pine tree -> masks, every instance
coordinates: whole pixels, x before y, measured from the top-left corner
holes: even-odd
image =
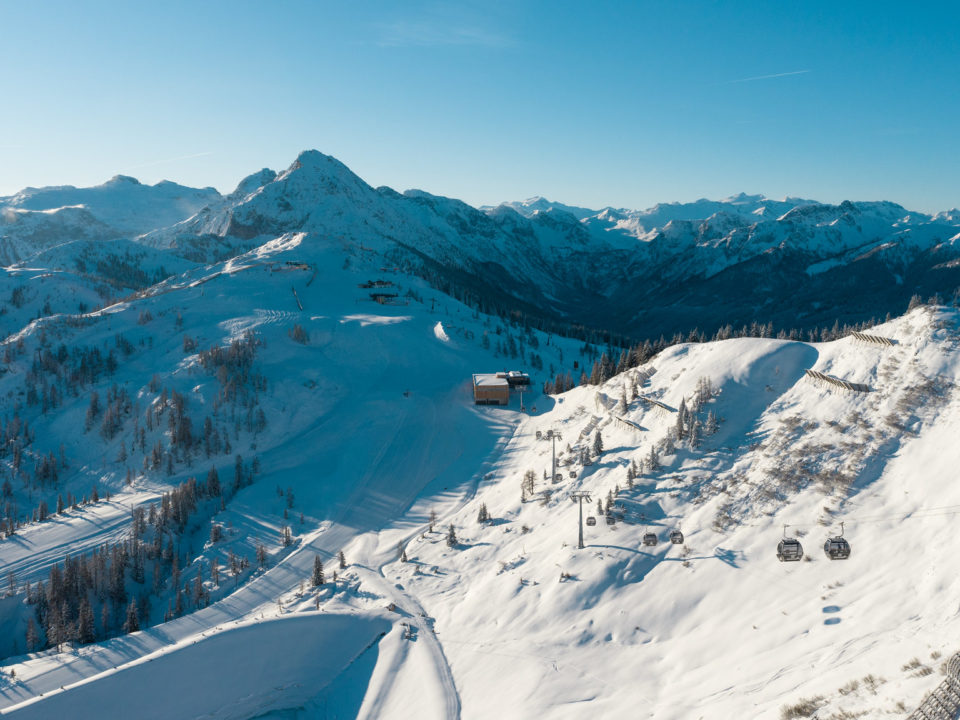
[[[52,605],[48,608],[47,615],[46,635],[49,644],[56,647],[58,653],[61,651],[61,646],[65,639],[64,617],[60,609]]]
[[[94,617],[92,608],[86,597],[81,602],[77,624],[77,633],[79,642],[85,644],[94,642],[95,638]]]
[[[204,595],[204,591],[201,573],[199,569],[194,581],[192,595],[192,601],[195,607],[199,608]]]
[[[602,453],[604,448],[603,443],[602,435],[600,430],[598,429],[595,436],[593,446],[593,453],[595,457],[599,457]]]
[[[691,424],[689,432],[689,443],[692,448],[698,448],[701,443],[701,436],[702,432],[699,418],[694,417],[693,421]]]
[[[233,492],[236,493],[243,487],[244,472],[242,456],[237,454],[235,458],[235,474],[233,484]]]
[[[37,627],[32,616],[28,618],[26,633],[26,642],[27,650],[31,652],[37,649],[39,642],[39,637]]]
[[[217,471],[215,467],[212,466],[207,476],[207,495],[210,497],[215,497],[220,496],[222,491]]]
[[[448,547],[457,547],[458,541],[455,531],[454,525],[451,522],[449,529],[446,540]]]
[[[429,532],[434,532],[434,527],[437,521],[437,514],[435,510],[431,508],[429,515]]]
[[[651,471],[659,470],[661,466],[660,463],[658,454],[655,448],[651,447],[649,455],[647,459],[647,465]]]
[[[671,435],[668,434],[661,442],[661,449],[665,455],[671,455],[675,454],[676,450],[676,446],[673,439]]]
[[[129,633],[135,632],[140,630],[140,628],[137,605],[135,600],[132,599],[127,609],[126,619],[123,628],[124,632]],[[180,591],[178,589],[177,599],[179,605],[181,602]],[[179,616],[180,612],[177,613]]]
[[[282,532],[282,543],[283,547],[289,547],[292,543],[292,538],[291,531],[289,526],[284,525]]]
[[[315,587],[323,585],[325,581],[322,561],[319,555],[315,555],[312,578],[312,582]]]
[[[261,543],[257,545],[257,550],[256,554],[258,566],[262,568],[265,567],[267,560],[267,552],[265,546]]]
[[[685,399],[682,399],[677,415],[676,426],[676,436],[678,440],[682,440],[686,435],[687,411]]]
[[[477,522],[481,524],[488,522],[489,516],[487,508],[485,503],[481,503],[478,515]]]
[[[716,433],[718,429],[718,424],[717,419],[715,414],[712,410],[708,412],[705,426],[704,430],[706,435],[712,435]]]
[[[338,553],[338,560],[340,569],[345,569],[347,566],[344,553],[341,549]]]

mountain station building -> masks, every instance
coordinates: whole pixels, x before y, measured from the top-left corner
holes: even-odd
[[[504,371],[491,374],[473,374],[473,380],[474,398],[475,404],[485,404],[508,405],[510,391],[518,387],[522,388],[530,385],[530,376],[518,371]]]
[[[508,405],[510,387],[505,373],[497,373],[493,374],[473,374],[473,382],[474,400],[476,404]]]

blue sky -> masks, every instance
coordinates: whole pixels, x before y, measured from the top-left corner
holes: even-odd
[[[0,62],[5,70],[0,98],[0,196],[30,185],[97,184],[120,172],[151,183],[164,179],[229,191],[244,176],[263,167],[284,168],[302,149],[315,148],[337,157],[372,185],[422,189],[480,204],[540,195],[572,204],[642,208],[658,202],[724,197],[741,191],[825,200],[890,199],[916,210],[933,211],[959,206],[960,110],[960,3],[670,1],[658,2],[440,2],[355,0],[351,2],[61,2],[0,0]]]

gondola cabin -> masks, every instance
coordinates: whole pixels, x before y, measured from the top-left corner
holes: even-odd
[[[656,546],[658,543],[658,538],[656,534],[657,533],[650,532],[643,534],[642,543],[645,546]]]
[[[849,558],[851,551],[850,545],[846,539],[841,536],[830,538],[824,543],[824,551],[827,557],[831,560],[843,560]]]
[[[616,521],[614,517],[611,515],[607,515],[606,518],[606,524],[609,525],[615,525]]]
[[[586,519],[586,525],[591,526],[595,526],[596,524],[596,518],[592,516],[588,516]]]
[[[802,546],[797,538],[782,538],[778,544],[777,553],[777,558],[782,562],[800,561],[803,557],[803,551]]]
[[[671,531],[669,538],[672,544],[684,544],[684,537],[683,532],[678,529]]]

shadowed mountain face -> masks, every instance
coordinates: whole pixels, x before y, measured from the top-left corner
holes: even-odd
[[[605,209],[598,211],[536,199],[478,210],[459,201],[422,192],[372,188],[339,161],[316,151],[304,151],[284,173],[262,170],[246,178],[229,196],[162,183],[151,188],[121,177],[95,189],[31,189],[0,201],[0,210],[21,212],[58,199],[88,202],[91,216],[81,235],[115,237],[125,228],[153,228],[137,241],[195,261],[219,259],[287,232],[307,232],[309,242],[369,248],[430,278],[438,287],[505,311],[518,310],[532,316],[608,330],[634,337],[653,337],[698,329],[709,333],[726,324],[773,323],[774,327],[803,329],[901,312],[914,294],[952,297],[960,283],[960,220],[954,211],[928,217],[888,202],[848,202],[831,205],[793,198],[776,201],[757,195],[739,195],[720,201],[662,204],[645,211]],[[34,227],[63,220],[47,207],[31,216],[31,232],[47,238],[58,229]],[[157,225],[162,217],[180,219],[188,210],[193,214],[176,224]],[[17,244],[16,258],[28,256],[23,238]],[[110,204],[125,204],[122,213]]]

